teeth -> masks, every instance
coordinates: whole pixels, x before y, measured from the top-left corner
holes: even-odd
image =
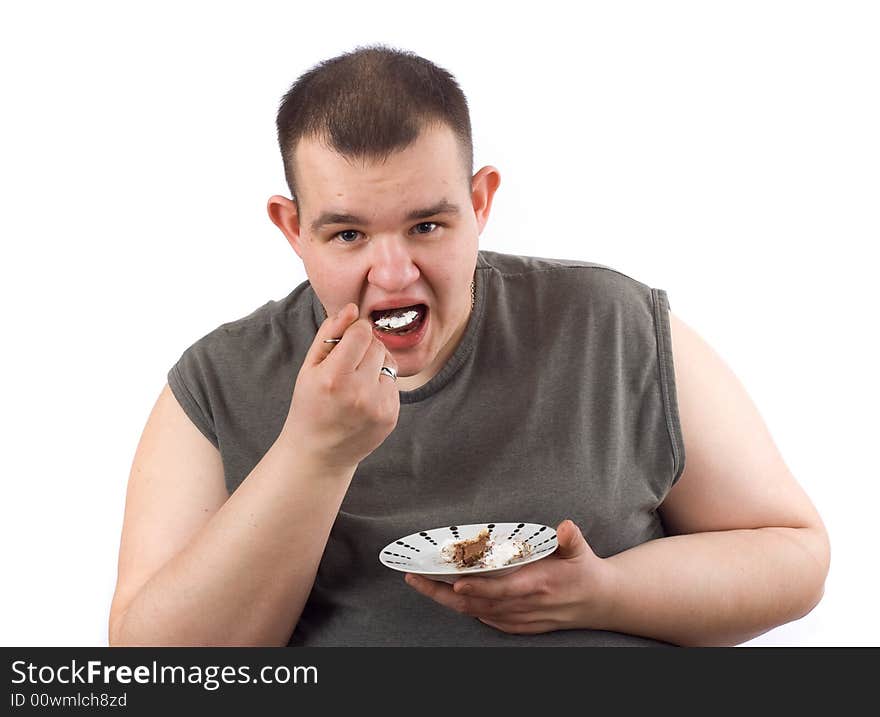
[[[412,323],[418,317],[419,312],[413,310],[409,310],[399,315],[390,315],[381,317],[374,322],[377,327],[387,331],[400,329]]]

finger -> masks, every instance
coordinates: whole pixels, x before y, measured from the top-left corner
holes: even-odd
[[[405,574],[405,581],[418,592],[446,607],[460,613],[469,614],[467,609],[471,606],[469,599],[454,593],[450,584],[417,576],[410,574]]]
[[[348,327],[357,320],[358,314],[357,304],[348,303],[335,315],[326,319],[319,328],[315,338],[305,358],[305,363],[313,366],[322,362],[336,346],[336,344],[324,342],[328,339],[341,338]]]
[[[554,558],[575,558],[585,553],[591,551],[582,532],[578,525],[568,518],[559,524],[556,531],[557,535],[558,547],[554,554]]]
[[[373,337],[372,341],[361,362],[357,369],[358,372],[378,378],[380,369],[384,362],[386,351],[385,347],[379,339]]]
[[[340,341],[325,359],[323,363],[332,370],[347,373],[354,372],[363,360],[364,356],[370,348],[374,339],[371,322],[366,319],[358,319],[345,330]]]
[[[407,584],[415,589],[422,594],[433,599],[442,598],[445,594],[448,598],[452,591],[449,584],[437,581],[407,573],[404,577]]]
[[[398,368],[398,364],[391,354],[379,339],[374,338],[373,343],[370,348],[366,353],[363,360],[358,368],[358,372],[362,371],[369,376],[374,376],[378,380],[383,379],[393,385],[396,381],[380,372],[380,369],[385,366],[393,369],[396,375]]]
[[[463,596],[456,593],[449,584],[420,577],[410,574],[406,574],[406,582],[417,591],[441,605],[457,612],[475,617],[484,617],[510,620],[519,613],[533,614],[540,607],[527,600],[502,601]]]
[[[381,362],[380,370],[384,365],[394,370],[395,375],[398,375],[399,367],[397,362],[391,353],[385,348],[383,343],[383,347],[385,350]],[[396,379],[392,379],[384,374],[380,373],[380,378],[384,377],[386,381],[392,385],[396,383]]]
[[[458,580],[453,587],[455,593],[467,596],[494,600],[519,598],[534,595],[541,592],[541,587],[533,572],[521,569],[513,573],[502,577],[490,578],[463,578]]]

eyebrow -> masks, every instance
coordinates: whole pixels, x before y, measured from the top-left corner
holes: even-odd
[[[311,224],[311,231],[315,233],[327,225],[342,224],[350,224],[367,225],[366,220],[350,214],[325,211]],[[456,214],[460,212],[459,207],[444,199],[432,206],[411,211],[404,217],[408,221],[427,218],[441,214]]]

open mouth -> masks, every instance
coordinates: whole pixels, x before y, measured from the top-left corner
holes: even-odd
[[[374,326],[382,332],[399,336],[405,335],[418,330],[423,322],[428,310],[425,304],[417,304],[412,306],[398,307],[392,309],[378,310],[371,312],[371,318]]]

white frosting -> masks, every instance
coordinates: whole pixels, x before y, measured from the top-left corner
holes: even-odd
[[[440,547],[440,552],[444,559],[448,561],[452,561],[454,556],[454,552],[453,545],[457,542],[454,538],[450,538],[443,542]]]
[[[501,567],[509,563],[513,560],[529,554],[531,550],[527,544],[519,540],[509,540],[497,545],[493,544],[484,556],[481,562],[486,568],[494,568]]]
[[[413,322],[420,313],[414,310],[410,310],[398,315],[392,315],[381,317],[375,321],[376,326],[385,329],[397,329],[407,325]]]
[[[518,558],[525,557],[531,553],[531,546],[521,540],[508,540],[497,544],[491,538],[487,543],[485,555],[472,567],[495,568],[501,567]],[[449,538],[440,545],[440,555],[448,562],[454,562],[455,550],[453,546],[462,541]]]

